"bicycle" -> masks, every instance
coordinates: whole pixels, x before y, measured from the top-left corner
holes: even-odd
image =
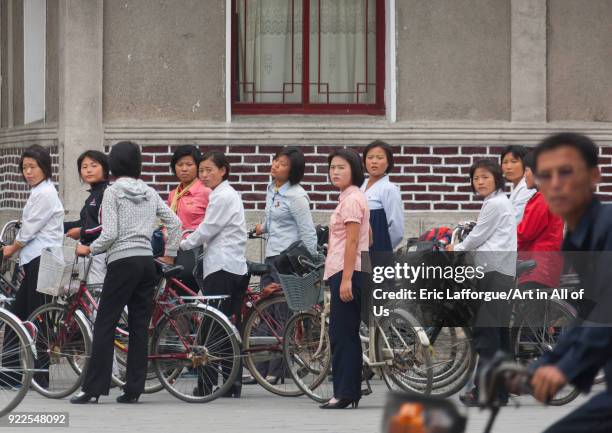
[[[0,255],[0,297],[5,298],[0,301],[9,302],[15,295],[20,286],[24,276],[22,269],[19,266],[17,259],[5,259]],[[0,232],[0,248],[13,243],[21,225],[20,221],[16,220],[12,220],[5,224]]]
[[[281,275],[281,281],[286,291],[295,293],[297,299],[290,302],[288,297],[289,306],[296,312],[286,325],[284,338],[283,353],[292,378],[302,391],[312,399],[320,403],[327,402],[334,394],[328,377],[334,373],[331,369],[331,349],[328,331],[328,326],[330,307],[328,290],[324,290],[321,278],[321,270],[324,264],[315,264],[306,260],[301,260],[301,264],[313,270],[307,276]],[[366,346],[362,358],[365,367],[379,372],[390,389],[397,388],[411,392],[429,393],[433,384],[431,356],[427,337],[413,316],[403,309],[392,309],[388,317],[370,317],[367,336],[361,336],[362,342]],[[366,376],[367,389],[364,394],[371,393],[371,388]],[[425,378],[424,387],[417,387],[421,378]],[[323,304],[317,303],[323,293]]]
[[[34,370],[34,361],[36,357],[35,347],[32,336],[36,332],[31,323],[21,322],[15,315],[3,308],[0,308],[0,345],[1,349],[0,366],[0,418],[12,411],[22,401],[30,386]]]

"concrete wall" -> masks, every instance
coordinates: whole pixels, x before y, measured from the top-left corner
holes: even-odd
[[[9,27],[8,6],[8,2],[0,2],[0,75],[3,77],[0,89],[1,100],[0,101],[0,127],[7,127],[9,123],[9,102],[8,98],[9,86],[8,74],[9,62],[9,57],[8,53],[9,49],[8,40]]]
[[[548,113],[550,121],[571,120],[596,121],[612,121],[612,0],[555,0],[548,2],[548,96]]]
[[[46,50],[46,93],[45,97],[46,113],[46,122],[55,124],[58,120],[59,104],[59,9],[58,0],[47,0],[47,19]]]
[[[510,0],[402,0],[397,2],[398,60],[398,120],[510,120]]]
[[[224,81],[225,31],[225,0],[106,0],[104,4],[104,122],[138,120],[222,120],[225,115]]]
[[[13,48],[13,67],[12,71],[13,75],[13,116],[15,126],[24,124],[24,67],[23,63],[24,59],[23,30],[23,0],[13,0]]]

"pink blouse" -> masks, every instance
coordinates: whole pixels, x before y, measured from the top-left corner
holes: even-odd
[[[329,228],[329,239],[328,250],[325,266],[324,280],[343,270],[347,231],[345,224],[351,222],[355,222],[360,224],[358,246],[356,253],[355,271],[361,271],[361,253],[369,251],[369,209],[367,204],[367,200],[363,192],[356,186],[351,185],[340,194],[339,203],[331,216]]]
[[[177,215],[182,225],[181,230],[195,230],[204,219],[205,213],[209,200],[209,196],[212,190],[198,180],[193,185],[184,196],[179,199],[177,211]],[[167,202],[168,206],[172,205],[173,196],[177,193],[178,187],[170,192]]]

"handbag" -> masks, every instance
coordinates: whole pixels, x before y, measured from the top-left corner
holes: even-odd
[[[312,263],[318,262],[305,245],[303,241],[299,240],[293,243],[287,248],[281,252],[274,262],[274,264],[277,269],[279,274],[304,276],[313,270],[309,267],[304,265],[302,260],[306,260]]]

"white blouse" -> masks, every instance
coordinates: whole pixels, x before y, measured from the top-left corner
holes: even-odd
[[[230,185],[227,181],[223,181],[213,190],[209,197],[209,202],[204,219],[195,231],[180,243],[180,249],[189,250],[203,245],[204,249],[203,267],[204,277],[220,270],[224,270],[232,274],[243,275],[247,273],[246,254],[247,231],[243,204],[240,196]]]
[[[44,247],[62,247],[64,235],[63,225],[64,217],[64,209],[52,181],[48,179],[33,187],[23,211],[21,227],[16,237],[16,241],[25,245],[20,251],[19,255],[20,265],[25,265],[41,255]]]
[[[368,182],[367,178],[361,187],[365,195],[368,202],[368,207],[371,211],[378,209],[384,209],[386,215],[390,239],[393,250],[399,245],[404,236],[404,207],[399,188],[389,180],[389,176],[385,175],[366,190]]]
[[[517,185],[512,191],[510,195],[510,200],[514,208],[514,213],[516,220],[517,226],[522,220],[525,208],[527,203],[531,198],[537,191],[537,189],[528,189],[527,187],[525,178],[523,177]]]

